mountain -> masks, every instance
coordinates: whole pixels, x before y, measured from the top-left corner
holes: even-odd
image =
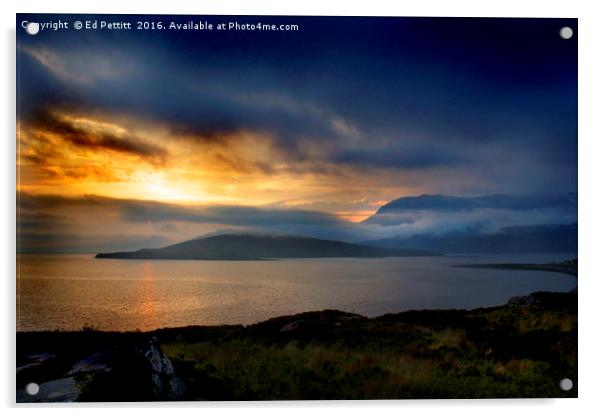
[[[577,238],[578,228],[576,223],[567,225],[542,225],[505,227],[494,233],[482,234],[467,232],[455,232],[442,235],[430,234],[419,234],[409,237],[401,237],[367,241],[365,244],[392,249],[403,249],[410,246],[414,249],[429,250],[445,253],[499,253],[512,254],[535,253],[577,253]]]
[[[388,203],[379,208],[375,214],[365,220],[364,223],[370,224],[391,225],[400,223],[398,215],[421,211],[429,211],[443,215],[455,212],[465,212],[483,209],[490,209],[514,211],[532,211],[546,209],[556,209],[560,211],[576,213],[577,197],[576,193],[565,193],[561,194],[504,194],[469,197],[442,195],[423,195],[399,198]]]
[[[377,214],[405,210],[426,210],[449,211],[470,210],[483,208],[517,210],[526,210],[576,205],[576,194],[572,193],[566,194],[502,194],[471,197],[466,197],[443,195],[424,195],[408,197],[403,197],[392,201],[382,206],[377,212]]]
[[[225,234],[192,240],[158,249],[146,249],[130,252],[102,253],[97,254],[95,258],[146,259],[215,259],[234,260],[257,259],[295,258],[342,257],[394,257],[417,256],[436,256],[440,254],[422,250],[385,248],[305,237],[245,234]]]

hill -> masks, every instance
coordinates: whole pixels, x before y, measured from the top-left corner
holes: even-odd
[[[226,234],[191,240],[157,249],[144,249],[130,252],[98,253],[95,258],[144,259],[193,259],[216,260],[248,260],[290,258],[356,257],[393,257],[416,256],[436,256],[441,254],[423,250],[383,248],[337,241],[295,236],[257,235],[251,234]]]

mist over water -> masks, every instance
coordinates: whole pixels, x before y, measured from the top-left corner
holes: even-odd
[[[570,291],[576,284],[574,277],[558,273],[534,271],[475,269],[450,267],[461,264],[518,262],[546,262],[566,260],[576,255],[472,256],[368,259],[349,258],[264,261],[119,260],[109,259],[96,259],[91,255],[51,255],[27,254],[18,256],[17,305],[17,331],[52,330],[76,330],[88,325],[103,330],[151,330],[156,328],[192,325],[249,324],[282,315],[329,308],[373,316],[413,309],[475,308],[505,304],[510,297],[540,291]]]

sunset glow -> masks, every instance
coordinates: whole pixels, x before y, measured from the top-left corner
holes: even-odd
[[[557,112],[573,104],[562,100],[573,78],[556,82],[558,59],[524,53],[533,60],[509,71],[518,79],[537,78],[539,83],[548,83],[545,95],[536,83],[503,85],[497,77],[508,76],[488,67],[491,58],[515,59],[513,51],[495,51],[469,42],[473,57],[459,67],[446,51],[451,47],[425,24],[421,30],[441,57],[431,71],[433,54],[389,39],[392,33],[405,34],[403,25],[376,32],[351,47],[344,36],[351,28],[338,28],[327,53],[308,39],[322,32],[286,32],[277,45],[269,35],[223,37],[217,34],[191,33],[182,38],[175,32],[154,33],[150,38],[136,31],[120,33],[118,43],[93,30],[84,37],[68,36],[65,31],[23,38],[18,48],[20,88],[18,120],[17,190],[30,204],[20,210],[34,248],[51,236],[54,240],[131,241],[127,247],[150,242],[156,245],[226,229],[297,233],[347,239],[361,239],[419,232],[439,225],[419,211],[389,227],[378,225],[355,227],[396,198],[426,194],[472,195],[545,192],[551,188],[574,191],[574,116],[561,123],[551,112],[529,113],[524,108],[540,108],[553,97]],[[483,217],[465,221],[488,225]],[[78,208],[65,215],[66,206]],[[549,73],[542,75],[540,60]],[[473,104],[488,101],[488,106]]]

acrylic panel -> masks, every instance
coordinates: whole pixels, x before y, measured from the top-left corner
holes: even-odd
[[[17,295],[16,402],[502,398],[577,397],[577,19],[477,18],[18,14],[17,19]]]

